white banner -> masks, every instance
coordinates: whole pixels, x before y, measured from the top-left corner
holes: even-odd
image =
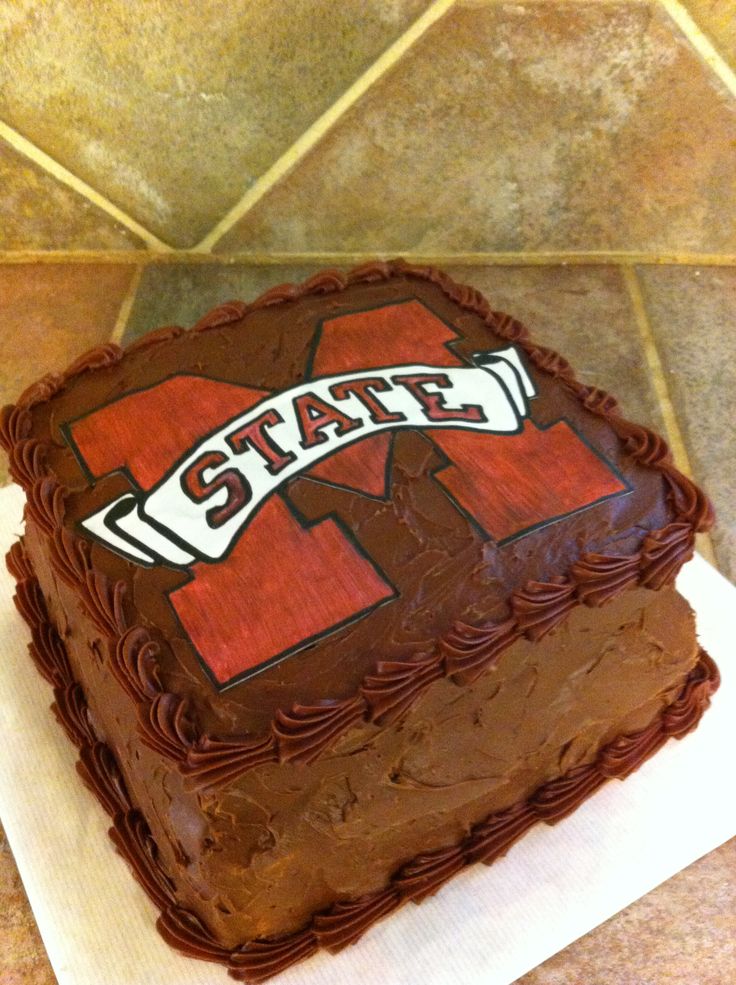
[[[143,565],[188,566],[198,560],[215,562],[227,554],[263,503],[285,482],[356,441],[383,431],[404,428],[455,428],[513,435],[522,429],[534,387],[515,347],[475,355],[471,366],[399,365],[318,378],[268,397],[203,439],[180,459],[148,493],[127,493],[82,522],[85,529],[112,549]]]

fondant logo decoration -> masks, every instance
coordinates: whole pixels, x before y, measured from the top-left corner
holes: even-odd
[[[394,587],[337,516],[307,522],[291,507],[284,484],[300,475],[379,499],[389,497],[392,433],[406,428],[424,431],[449,462],[434,475],[450,498],[486,536],[501,543],[629,489],[623,479],[563,420],[541,429],[527,418],[536,389],[515,347],[477,353],[467,362],[451,350],[457,334],[419,300],[409,300],[326,320],[316,331],[305,382],[275,393],[181,373],[143,390],[130,393],[61,428],[91,480],[116,471],[126,472],[134,488],[82,521],[85,532],[140,566],[164,565],[190,570],[192,579],[169,594],[170,602],[217,688],[233,685],[397,597]]]
[[[83,526],[118,552],[141,564],[165,563],[186,568],[198,560],[215,562],[227,555],[264,503],[288,480],[361,439],[377,433],[404,428],[456,428],[493,433],[518,434],[528,413],[528,399],[535,391],[516,350],[511,348],[477,355],[474,367],[442,367],[414,364],[322,377],[266,398],[203,439],[147,493],[124,495],[84,521]]]

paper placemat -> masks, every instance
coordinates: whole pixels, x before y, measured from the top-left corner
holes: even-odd
[[[736,634],[736,589],[698,556],[683,571],[677,585],[697,611],[700,640],[720,666],[724,682],[697,730],[680,742],[673,740],[625,782],[612,781],[555,827],[537,826],[492,867],[473,866],[419,906],[409,905],[370,930],[357,944],[334,956],[321,953],[277,977],[278,985],[339,985],[358,980],[365,985],[507,985],[666,879],[736,834],[736,791],[729,781],[736,738],[736,669],[731,655]],[[75,751],[48,710],[53,695],[26,655],[27,629],[12,605],[13,582],[2,564],[0,581],[0,814],[59,985],[209,985],[230,980],[224,969],[180,956],[160,939],[154,926],[157,913],[107,839],[108,817],[74,772]],[[22,493],[13,487],[0,491],[0,551],[3,556],[21,529]]]

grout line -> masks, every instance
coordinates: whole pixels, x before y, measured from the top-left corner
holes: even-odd
[[[140,238],[154,251],[170,251],[171,247],[159,239],[104,196],[5,123],[0,119],[0,137],[21,154],[32,161],[45,171],[83,197]]]
[[[129,286],[124,297],[113,329],[109,341],[119,345],[123,337],[138,290],[144,269],[143,264],[134,268]]]
[[[688,11],[679,0],[659,0],[666,12],[677,25],[697,52],[726,87],[732,96],[736,96],[736,72],[731,68],[710,39],[697,24]]]
[[[369,88],[386,73],[425,32],[450,9],[456,0],[434,0],[425,12],[392,44],[383,53],[254,183],[243,196],[213,228],[194,249],[207,252],[281,179],[292,170]]]
[[[71,250],[0,250],[0,264],[49,263],[185,264],[268,266],[279,265],[338,265],[345,266],[382,259],[379,252],[252,253],[214,254],[181,250],[162,252],[130,249],[117,251]],[[523,266],[554,265],[616,265],[620,266],[647,265],[736,266],[736,254],[658,253],[615,251],[569,252],[485,252],[446,254],[422,254],[409,251],[401,255],[410,262],[442,266],[519,265]],[[393,258],[395,251],[382,256]]]
[[[667,439],[673,454],[675,464],[688,478],[694,478],[689,456],[666,380],[665,372],[646,309],[645,303],[638,276],[633,266],[622,267],[622,274],[628,291],[651,379],[664,422]],[[700,553],[712,564],[718,567],[710,534],[698,534],[697,539],[697,546]]]
[[[622,268],[622,273],[629,294],[652,382],[662,414],[668,439],[676,465],[683,473],[692,479],[692,469],[666,381],[664,369],[647,314],[639,280],[633,267]]]

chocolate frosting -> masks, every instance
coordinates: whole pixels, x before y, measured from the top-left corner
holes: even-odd
[[[7,405],[0,412],[0,444],[7,450],[21,440],[29,436],[32,426],[32,416],[28,410],[21,406]]]
[[[147,334],[129,344],[125,351],[130,354],[151,350],[182,335],[186,329],[179,326],[162,326],[162,327]]]
[[[33,438],[26,438],[16,442],[8,448],[9,470],[11,477],[20,485],[27,489],[38,479],[46,475],[48,444]]]
[[[64,500],[65,492],[56,480],[49,476],[44,476],[33,483],[28,490],[26,507],[26,511],[47,535],[53,535],[61,526],[64,515]]]
[[[119,362],[123,354],[121,347],[113,343],[105,343],[89,350],[71,364],[63,375],[66,382],[86,373],[112,366]]]
[[[665,528],[648,535],[643,542],[641,583],[651,589],[658,590],[667,584],[672,583],[683,564],[692,557],[694,546],[694,537],[692,528],[686,522],[672,523]]]
[[[17,409],[27,411],[37,405],[45,403],[61,390],[67,380],[71,378],[71,374],[68,369],[66,373],[48,374],[29,386],[20,396],[17,401]]]
[[[558,625],[576,604],[576,585],[572,582],[560,577],[559,582],[547,583],[532,581],[512,595],[512,606],[518,631],[529,639],[536,642],[540,640]]]
[[[234,946],[222,932],[230,915],[226,888],[218,902],[207,880],[208,851],[218,852],[229,811],[245,810],[259,784],[274,784],[273,797],[285,797],[274,769],[304,788],[304,819],[321,831],[335,809],[344,823],[351,790],[330,794],[330,757],[351,756],[358,771],[366,748],[412,728],[413,712],[427,700],[452,704],[481,688],[488,697],[507,687],[512,715],[518,695],[532,694],[539,674],[532,652],[555,646],[577,614],[632,597],[631,610],[643,622],[649,609],[640,597],[666,590],[692,551],[695,533],[713,524],[712,508],[701,490],[675,469],[664,441],[646,429],[624,420],[609,393],[580,383],[563,357],[531,341],[524,325],[493,309],[475,289],[456,284],[441,272],[397,262],[367,264],[347,274],[327,270],[301,285],[281,285],[249,304],[230,302],[209,313],[189,331],[167,325],[126,349],[107,344],[85,354],[63,373],[44,377],[1,414],[0,441],[9,453],[12,476],[27,490],[27,540],[44,590],[22,545],[14,545],[7,562],[18,582],[16,604],[32,628],[31,656],[54,689],[54,712],[80,751],[79,772],[113,817],[112,839],[162,913],[157,926],[165,938],[187,954],[224,963],[234,978],[259,982],[324,946],[334,951],[356,940],[368,926],[410,899],[418,902],[467,864],[493,861],[540,819],[550,824],[570,812],[608,778],[626,776],[671,736],[679,737],[694,727],[718,684],[717,668],[703,653],[680,689],[661,679],[659,698],[630,711],[624,733],[581,734],[563,746],[553,766],[539,767],[516,803],[441,829],[448,843],[410,842],[428,850],[399,853],[381,888],[339,898],[294,922],[289,933],[258,932]],[[435,446],[417,433],[398,434],[394,441],[391,498],[375,500],[305,475],[291,482],[285,495],[306,522],[337,514],[399,586],[399,598],[292,658],[218,695],[212,688],[165,598],[184,583],[181,574],[169,569],[144,570],[73,533],[77,520],[131,488],[123,473],[103,477],[91,488],[58,428],[106,402],[176,372],[207,373],[219,379],[271,391],[302,380],[318,320],[408,297],[420,299],[457,331],[459,353],[513,342],[521,348],[535,375],[534,421],[544,429],[564,415],[619,471],[634,491],[538,530],[500,550],[484,541],[440,489],[434,474],[443,466]],[[171,810],[187,811],[195,801],[211,830],[192,855],[183,840],[200,838],[186,823],[161,820],[162,800],[130,768],[130,751],[104,702],[118,703],[120,694],[134,711],[132,728],[150,754],[148,770],[161,776]],[[69,657],[86,631],[90,672],[93,715]],[[385,782],[424,791],[421,754],[411,768],[400,761]],[[312,772],[325,785],[327,809],[313,806],[307,782]],[[257,867],[275,836],[267,826],[253,858]],[[668,673],[693,662],[683,650]],[[216,921],[211,926],[194,912],[195,902]],[[515,675],[503,663],[512,657],[520,663]]]
[[[232,741],[200,736],[186,749],[186,757],[182,765],[182,771],[189,780],[192,787],[224,785],[246,772],[259,766],[276,761],[279,757],[275,737],[270,735],[263,738],[238,738]]]
[[[493,666],[506,648],[518,638],[517,621],[508,618],[505,622],[485,627],[476,627],[457,622],[452,631],[442,642],[445,668],[454,682],[461,685],[474,682],[483,671]]]
[[[370,721],[384,723],[398,719],[431,683],[439,679],[446,673],[444,665],[446,655],[441,651],[427,658],[413,661],[383,661],[378,663],[375,674],[366,676],[361,687],[361,694],[368,706],[369,711],[368,716]]]
[[[639,579],[641,562],[638,555],[626,557],[613,557],[595,554],[587,554],[572,567],[572,576],[576,583],[576,597],[585,604],[592,606],[603,605],[628,587],[636,584]]]
[[[346,731],[363,717],[364,701],[358,696],[344,701],[326,701],[318,705],[310,706],[295,705],[288,714],[278,710],[272,728],[278,751],[279,761],[310,762],[339,735]]]
[[[111,665],[112,670],[120,684],[136,703],[146,698],[152,701],[162,690],[159,677],[157,661],[160,649],[158,644],[142,626],[135,626],[125,631],[117,641]]]
[[[110,837],[161,914],[156,926],[169,943],[187,955],[226,964],[233,979],[261,983],[323,947],[336,952],[359,938],[372,924],[408,901],[420,902],[466,865],[482,862],[489,865],[504,853],[537,822],[554,823],[567,815],[610,778],[624,779],[671,737],[681,738],[695,727],[720,682],[717,667],[703,651],[677,697],[642,730],[619,736],[600,750],[594,762],[576,767],[538,788],[529,798],[482,820],[459,843],[417,856],[398,870],[386,888],[356,899],[336,902],[327,912],[315,915],[306,929],[274,940],[251,941],[234,948],[222,947],[196,915],[177,904],[174,884],[164,868],[161,855],[142,813],[133,806],[113,751],[94,735],[82,689],[70,676],[70,666],[59,635],[53,630],[30,562],[19,542],[8,555],[8,566],[18,579],[16,603],[33,630],[34,644],[30,651],[43,675],[61,684],[56,691],[56,716],[80,751],[79,773],[113,819]],[[127,631],[125,650],[138,655],[126,660],[136,677],[148,681],[144,652],[150,642],[138,632]]]
[[[640,465],[661,474],[669,490],[667,523],[659,529],[643,530],[643,540],[627,553],[617,545],[627,543],[615,526],[616,552],[597,551],[577,557],[562,576],[554,562],[552,580],[530,577],[507,593],[510,612],[474,623],[466,620],[479,607],[477,600],[467,612],[456,611],[449,627],[463,625],[485,637],[543,639],[578,603],[601,604],[635,583],[656,589],[670,582],[692,551],[694,533],[712,525],[712,510],[706,497],[673,467],[664,442],[653,433],[620,417],[615,399],[601,389],[578,383],[563,357],[530,341],[525,327],[512,317],[495,311],[475,289],[456,284],[442,272],[398,262],[365,264],[348,274],[328,270],[299,285],[281,285],[249,304],[230,302],[205,315],[188,334],[175,325],[150,334],[124,351],[112,343],[97,347],[76,360],[64,373],[49,375],[27,390],[3,416],[2,440],[10,454],[12,475],[29,490],[29,512],[54,539],[52,559],[61,578],[75,580],[98,630],[114,640],[127,629],[126,599],[144,599],[135,586],[148,575],[96,546],[79,547],[68,531],[90,494],[81,491],[78,467],[54,432],[53,423],[91,408],[105,390],[122,391],[143,374],[150,347],[156,347],[158,358],[202,334],[209,336],[253,321],[261,311],[306,303],[310,298],[339,297],[355,290],[407,284],[418,294],[420,285],[427,285],[434,308],[438,294],[469,315],[496,338],[521,345],[530,363],[566,388],[587,411],[600,418],[619,439],[619,464],[630,471]],[[186,647],[187,675],[176,669],[185,652],[179,642],[174,654],[168,640],[182,637],[175,623],[157,642],[162,691],[174,694],[173,681],[187,690],[167,702],[149,692],[138,696],[142,703],[157,701],[155,711],[140,709],[141,739],[168,750],[173,760],[190,760],[191,775],[232,780],[241,771],[261,764],[268,753],[274,761],[311,761],[362,715],[368,722],[402,714],[441,673],[467,684],[470,656],[462,669],[452,647],[458,641],[454,627],[441,634],[435,653],[410,658],[380,659],[356,678],[352,696],[315,695],[316,700],[274,707],[269,728],[256,727],[255,702],[260,709],[284,692],[284,673],[296,692],[308,690],[322,646],[309,657],[307,678],[294,660],[249,682],[244,705],[235,693],[203,702],[190,680],[200,674],[190,648]],[[310,480],[299,480],[291,486],[298,505],[309,515]],[[246,734],[228,733],[227,721],[241,719],[247,707],[255,724]],[[28,415],[69,394],[62,413],[55,409],[31,426]],[[642,525],[644,514],[656,515],[648,496],[635,518],[626,506],[632,531]],[[355,670],[360,669],[352,632],[342,634]],[[616,519],[616,503],[593,534],[576,534],[590,540]],[[112,479],[98,482],[92,499],[106,495]],[[153,626],[167,627],[163,612],[147,613]],[[487,660],[475,658],[473,666],[478,674],[493,660],[493,646]],[[333,492],[324,485],[314,492],[322,505]],[[199,770],[204,757],[219,764],[216,772]],[[183,731],[178,724],[186,706],[190,727]],[[519,573],[531,570],[519,551]],[[191,736],[190,745],[179,745],[179,734]],[[71,387],[83,375],[88,388]],[[509,613],[516,620],[513,631],[507,627]],[[272,385],[274,381],[251,379],[257,385]],[[257,335],[260,326],[254,322],[249,331]],[[649,476],[635,474],[641,486]],[[470,331],[466,315],[461,330]],[[63,472],[65,486],[55,476]]]

